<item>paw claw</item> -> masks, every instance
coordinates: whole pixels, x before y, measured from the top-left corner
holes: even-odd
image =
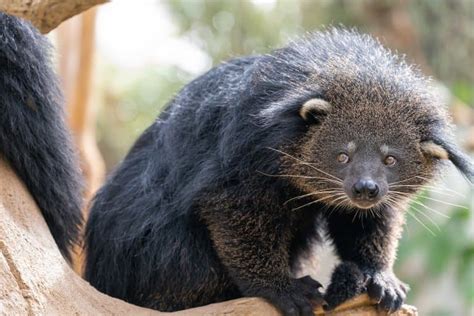
[[[366,277],[360,269],[353,263],[347,262],[343,262],[335,269],[331,278],[331,283],[327,289],[324,297],[328,304],[325,310],[331,310],[343,302],[360,294],[366,289]]]
[[[380,303],[383,298],[384,290],[383,286],[377,283],[371,282],[367,287],[367,292],[370,297]]]
[[[269,288],[253,289],[245,294],[249,296],[259,296],[265,298],[282,312],[286,316],[314,316],[314,307],[324,303],[323,296],[318,290],[320,287],[320,283],[312,279],[308,276],[300,279],[294,279],[286,286],[281,286],[278,288]]]
[[[313,279],[309,276],[305,276],[296,280],[297,283],[299,283],[304,295],[312,302],[313,306],[320,306],[324,302],[323,295],[319,290],[322,286],[319,282]]]
[[[324,296],[328,304],[323,305],[324,310],[328,311],[333,309],[341,303],[366,291],[370,297],[377,302],[378,309],[385,312],[389,311],[391,313],[399,309],[402,305],[406,297],[406,292],[410,289],[407,285],[398,280],[392,272],[371,271],[363,270],[353,263],[349,262],[343,262],[337,267],[333,273],[330,284]]]
[[[323,285],[319,282],[316,280],[315,280],[308,275],[297,279],[297,280],[303,284],[309,287],[315,288],[316,289],[323,288]]]
[[[335,308],[331,306],[326,302],[327,303],[323,303],[322,306],[323,310],[326,311],[330,311],[334,309]]]
[[[392,273],[378,272],[373,275],[369,283],[368,288],[368,293],[371,298],[378,301],[378,306],[382,309],[391,313],[399,309],[402,305],[406,297],[406,291],[408,291],[408,286],[407,286],[396,278]]]

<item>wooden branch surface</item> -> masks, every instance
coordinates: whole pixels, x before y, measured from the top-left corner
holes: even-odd
[[[0,11],[2,11],[29,20],[43,33],[47,33],[57,27],[62,22],[73,16],[78,14],[98,4],[108,2],[108,0],[0,0]]]

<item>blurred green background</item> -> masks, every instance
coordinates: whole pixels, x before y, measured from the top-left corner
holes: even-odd
[[[413,1],[284,0],[252,1],[246,0],[226,1],[163,0],[159,1],[118,1],[99,9],[98,28],[97,88],[96,102],[100,105],[98,127],[98,142],[109,171],[123,158],[135,139],[152,121],[170,98],[189,81],[212,66],[235,56],[269,52],[271,48],[280,46],[296,36],[331,25],[343,24],[375,35],[387,46],[419,65],[424,72],[439,81],[440,90],[450,106],[460,143],[472,152],[474,139],[474,0],[445,1],[437,0]],[[438,185],[420,195],[410,211],[416,218],[408,216],[406,231],[401,242],[396,268],[397,275],[412,286],[407,302],[418,306],[421,315],[474,315],[474,229],[472,207],[474,199],[472,189],[452,168]],[[166,50],[172,44],[183,57],[177,62],[168,60],[170,56],[127,66],[110,56],[132,54],[139,60],[142,52],[164,51],[164,55],[174,55]],[[122,43],[132,43],[133,37],[140,39],[140,34],[153,31],[157,37],[142,39],[151,45],[140,47],[141,51],[127,51],[131,47],[100,48],[110,35],[101,29],[115,29]],[[134,11],[138,8],[160,13],[155,22],[133,28],[135,24],[141,23],[139,13],[134,19]],[[125,18],[116,12],[127,12],[127,24],[133,31],[126,35],[117,30]],[[166,30],[166,41],[159,37]]]

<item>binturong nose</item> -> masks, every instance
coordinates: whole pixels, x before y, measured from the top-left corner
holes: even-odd
[[[374,200],[377,196],[379,192],[379,188],[378,186],[373,180],[369,179],[363,179],[359,180],[353,185],[352,190],[353,194],[356,199],[367,200]]]

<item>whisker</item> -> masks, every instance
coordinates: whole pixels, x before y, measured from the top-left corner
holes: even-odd
[[[418,176],[413,176],[409,178],[398,181],[393,182],[389,183],[389,185],[394,184],[401,183],[412,180],[416,178],[420,178],[420,176],[416,175]],[[422,180],[429,181],[429,179],[421,177]]]
[[[347,200],[345,199],[341,199],[337,205],[336,203],[335,209],[338,210],[345,211],[347,208],[347,204],[346,206]]]
[[[439,226],[434,220],[421,210],[413,206],[411,206],[411,210],[412,209],[416,211],[420,214],[426,218],[435,226],[438,231],[442,231],[441,230]]]
[[[396,203],[392,206],[394,206],[398,208],[402,205],[399,203],[403,200],[410,200],[411,202],[411,199],[410,199],[412,195],[406,194],[402,192],[389,191],[388,194],[387,193],[389,199],[391,199],[393,203]]]
[[[438,185],[438,186],[423,184],[412,185],[414,186],[412,187],[416,187],[418,186],[426,188],[437,189],[442,189],[457,195],[463,198],[465,198],[465,196],[454,190],[448,188],[444,185]],[[420,175],[417,175],[403,180],[392,182],[388,184],[389,186],[390,187],[394,185],[402,183],[416,178],[420,179],[429,183],[432,183],[434,180],[430,178],[424,177]],[[430,177],[432,176],[429,174],[422,174]],[[439,192],[437,193],[441,193],[443,192]]]
[[[428,210],[432,211],[432,212],[441,216],[448,219],[451,218],[447,215],[428,206],[421,202],[416,200],[413,200],[409,202],[412,203],[414,203],[419,205],[427,209]],[[396,194],[400,194],[401,192],[394,191],[390,191]]]
[[[436,236],[436,234],[422,221],[414,214],[408,209],[405,211],[411,216],[421,225],[427,230],[434,236]],[[391,195],[388,199],[388,200],[393,202],[394,204],[398,206],[398,204],[395,199],[394,201],[392,196]],[[417,210],[426,217],[428,216],[419,210],[415,208],[414,209],[412,205],[411,207],[415,210]],[[435,223],[433,224],[437,227],[440,227]],[[432,221],[432,219],[429,220]]]
[[[334,196],[329,195],[329,196],[324,197],[310,202],[298,207],[292,209],[291,211],[295,211],[297,210],[313,204],[326,200],[333,197]]]
[[[444,193],[440,191],[441,190],[445,190],[457,196],[462,198],[466,198],[466,196],[465,195],[458,192],[454,190],[447,188],[443,186],[435,187],[431,187],[431,186],[427,188],[430,188],[432,190],[434,188],[436,188],[439,192],[437,193]]]
[[[354,215],[352,219],[352,222],[353,224],[359,212],[359,209],[356,209],[354,213]]]
[[[319,179],[334,183],[339,185],[343,183],[329,178],[313,176],[298,175],[294,175],[290,174],[291,175],[285,174],[268,174],[258,170],[256,172],[269,177],[287,177],[292,178],[292,177],[296,178],[311,179]]]
[[[341,203],[345,203],[343,202],[347,201],[347,197],[346,197],[345,193],[341,196],[340,196],[337,198],[331,201],[333,203],[338,202],[336,201],[342,200]]]
[[[288,202],[299,199],[314,195],[320,194],[335,193],[345,193],[340,190],[334,189],[331,190],[317,191],[309,193],[291,198],[283,203],[283,205],[286,205]]]
[[[315,170],[320,172],[342,183],[342,179],[341,179],[318,168],[314,167],[311,163],[304,161],[289,154],[280,150],[269,147],[266,148],[268,148],[277,152],[278,152],[298,161],[304,165],[306,165],[314,169]]]
[[[371,209],[371,213],[374,214],[371,216],[381,218],[382,215],[380,213],[380,208],[373,208],[375,209]]]
[[[389,195],[391,196],[388,196],[386,201],[389,206],[395,209],[401,208],[400,207],[399,201],[394,198],[396,197]]]
[[[425,181],[430,182],[434,180],[429,178],[428,178],[420,176],[421,175],[419,175],[415,176],[415,177]],[[427,176],[429,176],[428,174]]]
[[[455,207],[467,210],[469,210],[469,208],[465,206],[451,203],[449,202],[444,201],[432,198],[432,197],[425,196],[422,198],[429,200],[445,204],[446,205]]]
[[[440,187],[425,185],[408,185],[402,184],[404,185],[389,185],[389,188],[401,188],[405,187],[410,188],[412,187],[416,189],[420,188],[421,189],[426,189],[429,191],[434,191],[432,192],[443,194],[448,196],[452,196],[452,195],[445,192],[442,192],[442,190],[445,190],[456,195],[460,197],[465,198],[465,196],[464,195],[460,193],[445,187]]]
[[[420,176],[421,175],[417,175],[409,178],[398,181],[396,181],[389,183],[389,185],[402,183],[408,181],[415,179],[420,179],[429,183],[430,183],[434,180],[429,178],[428,178]],[[426,176],[430,176],[432,175],[426,174]]]
[[[436,236],[436,234],[421,221],[418,217],[408,210],[407,209],[407,213],[410,215],[420,224],[434,236]]]
[[[332,215],[331,214],[337,210],[339,210],[339,207],[345,203],[348,199],[347,200],[347,196],[344,195],[344,196],[338,198],[332,201],[334,203],[339,200],[341,200],[340,202],[330,209],[330,213],[329,211],[328,217]]]
[[[387,206],[394,208],[398,208],[399,206],[399,205],[398,201],[390,201],[390,197],[388,200],[388,201],[385,202]],[[409,230],[408,224],[406,220],[404,222],[404,227],[405,225],[408,235],[410,231]]]

